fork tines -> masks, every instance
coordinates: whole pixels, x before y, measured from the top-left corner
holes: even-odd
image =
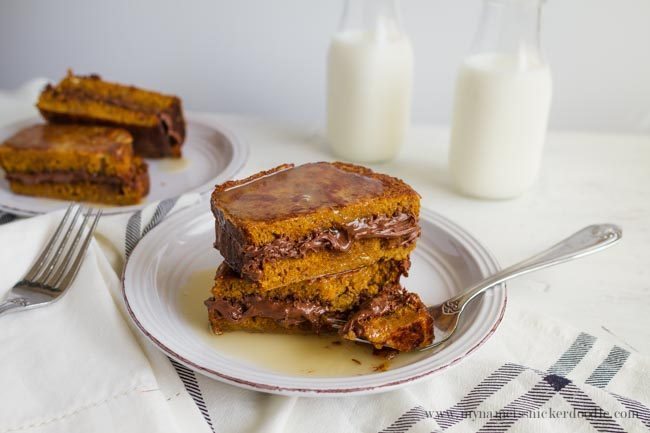
[[[70,204],[61,222],[35,263],[20,283],[50,291],[61,292],[68,288],[74,279],[79,269],[89,245],[95,228],[102,213],[102,209],[90,209],[77,204]]]

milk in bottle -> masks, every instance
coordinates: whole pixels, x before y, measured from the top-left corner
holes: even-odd
[[[486,0],[483,19],[474,51],[464,60],[458,72],[454,100],[449,161],[453,185],[460,193],[481,198],[499,199],[515,197],[527,190],[535,181],[541,162],[552,92],[552,82],[549,67],[543,60],[539,46],[539,0]]]
[[[410,42],[399,26],[396,0],[347,0],[341,30],[333,37],[328,54],[327,77],[327,138],[334,152],[339,157],[358,162],[378,162],[390,160],[397,154],[409,124],[412,80],[413,56]]]

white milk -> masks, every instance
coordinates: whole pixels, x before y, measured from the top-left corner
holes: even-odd
[[[404,34],[396,31],[345,31],[334,36],[328,53],[328,80],[327,133],[328,139],[335,153],[342,158],[360,162],[377,162],[390,160],[396,155],[404,138],[409,122],[412,80],[413,57],[410,41]]]
[[[488,53],[469,56],[462,65],[457,78],[452,125],[450,155],[450,169],[454,186],[462,193],[473,196],[497,199],[514,197],[522,193],[532,185],[535,180],[540,165],[552,92],[552,81],[548,66],[521,55],[492,54]],[[526,60],[526,65],[521,64],[522,59]]]

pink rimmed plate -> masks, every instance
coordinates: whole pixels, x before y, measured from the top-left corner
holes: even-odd
[[[209,296],[214,271],[221,261],[220,255],[212,246],[214,234],[214,220],[205,203],[172,215],[141,240],[130,256],[123,275],[123,292],[130,316],[140,330],[162,351],[179,362],[204,375],[233,385],[259,391],[285,395],[320,396],[366,394],[391,390],[438,373],[468,357],[494,333],[504,314],[506,303],[506,286],[498,286],[474,301],[465,312],[459,329],[451,341],[440,350],[400,355],[394,360],[387,362],[371,354],[367,346],[335,343],[337,337],[285,336],[262,334],[233,333],[216,336],[209,332],[206,312],[201,302]],[[454,295],[466,287],[500,269],[495,260],[483,246],[463,229],[434,212],[423,210],[421,216],[422,235],[412,256],[410,276],[401,282],[410,290],[419,293],[425,303],[437,303]]]

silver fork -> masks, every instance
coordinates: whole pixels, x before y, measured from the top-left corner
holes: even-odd
[[[63,296],[68,288],[74,280],[84,258],[95,228],[102,213],[101,209],[94,211],[73,203],[68,208],[61,222],[34,264],[20,281],[14,285],[5,301],[0,304],[0,314],[48,305]],[[89,230],[85,229],[90,224]]]
[[[460,294],[447,300],[440,304],[428,307],[430,313],[434,319],[434,333],[435,341],[431,344],[418,350],[429,350],[441,346],[450,339],[457,329],[460,317],[468,304],[474,299],[489,289],[513,278],[535,271],[585,256],[602,250],[619,241],[622,237],[622,231],[618,226],[611,224],[599,224],[586,227],[542,252],[498,272],[477,283]],[[345,321],[332,319],[329,324],[338,329],[345,325]],[[371,344],[368,340],[356,339],[356,341]]]

